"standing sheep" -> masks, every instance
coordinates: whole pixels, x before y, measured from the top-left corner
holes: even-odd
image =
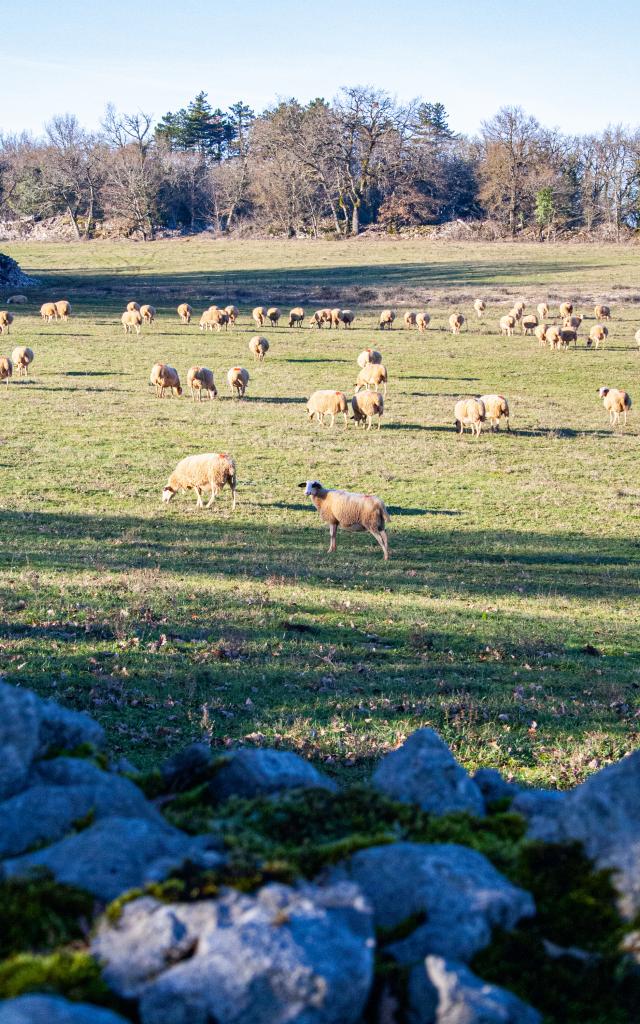
[[[546,327],[545,338],[548,345],[551,349],[558,349],[561,344],[561,329],[554,325]]]
[[[521,322],[521,326],[524,336],[533,335],[538,324],[538,319],[536,315],[532,313],[530,313],[523,316]]]
[[[264,307],[260,306],[253,309],[252,313],[252,317],[258,327],[262,327],[266,319],[267,311]]]
[[[567,349],[573,341],[575,348],[577,345],[577,330],[564,327],[560,329],[560,337],[563,348]]]
[[[290,311],[288,324],[289,328],[294,326],[298,327],[302,327],[304,319],[304,309],[301,307],[295,307]]]
[[[71,307],[70,303],[66,300],[60,300],[55,303],[57,318],[67,321],[71,313]]]
[[[270,322],[273,327],[277,327],[281,314],[281,310],[277,307],[272,307],[267,310],[267,318]]]
[[[198,392],[198,401],[202,401],[202,391],[207,393],[210,401],[217,398],[217,390],[215,386],[213,372],[205,367],[193,366],[188,370],[187,377],[187,384],[193,401],[195,401],[195,393]]]
[[[0,311],[0,334],[4,333],[5,329],[8,335],[10,332],[10,326],[13,322],[14,318],[13,314],[5,310],[6,311]]]
[[[416,319],[416,323],[418,328],[420,332],[426,331],[430,322],[430,316],[427,312],[422,312],[417,314]]]
[[[125,334],[129,334],[133,328],[138,336],[139,335],[142,322],[142,317],[139,311],[131,310],[133,311],[126,311],[122,314],[121,321],[122,322]]]
[[[179,490],[195,490],[197,497],[197,508],[203,508],[202,493],[210,489],[211,496],[206,508],[211,507],[220,491],[227,485],[231,488],[232,496],[232,509],[236,508],[236,465],[234,459],[226,453],[208,453],[186,457],[179,462],[170,476],[162,493],[163,502],[168,503]]]
[[[329,328],[335,327],[337,331],[340,324],[340,315],[341,311],[340,308],[333,308],[330,312]]]
[[[611,311],[609,306],[604,304],[597,304],[594,309],[594,313],[596,320],[611,320]]]
[[[526,303],[524,299],[520,299],[515,303],[513,308],[522,316],[526,307]]]
[[[563,327],[567,329],[572,329],[576,331],[580,328],[583,318],[580,314],[576,314],[564,318],[563,323]]]
[[[10,378],[13,373],[13,365],[11,359],[5,356],[0,356],[0,381],[5,380],[8,388]]]
[[[41,305],[40,312],[41,318],[46,322],[50,322],[57,319],[58,314],[57,311],[56,304],[52,302],[48,302]]]
[[[349,329],[355,319],[355,314],[350,309],[344,309],[340,310],[338,319],[340,324],[346,329]]]
[[[455,335],[459,334],[463,325],[464,325],[465,320],[464,316],[460,313],[454,313],[450,315],[448,322],[451,332]]]
[[[244,368],[240,367],[233,367],[228,371],[227,378],[229,388],[236,397],[240,398],[244,397],[250,378],[248,371]]]
[[[463,434],[465,426],[469,426],[472,434],[480,435],[482,424],[486,419],[486,411],[482,400],[474,398],[458,400],[454,408],[454,415],[455,429],[459,434]]]
[[[624,415],[624,426],[627,422],[627,413],[631,408],[632,403],[629,394],[625,391],[613,388],[601,387],[599,393],[605,408],[609,413],[610,426],[615,426],[619,424],[621,415]]]
[[[141,308],[139,303],[135,301],[131,301],[127,303],[126,310],[132,312],[140,312],[140,308]]]
[[[587,347],[591,347],[594,342],[596,351],[601,343],[604,345],[608,336],[608,328],[601,324],[596,324],[591,328],[588,341],[587,342]]]
[[[148,304],[140,306],[140,313],[142,317],[144,323],[151,324],[155,319],[156,315],[156,311],[154,307]]]
[[[499,323],[501,334],[508,336],[513,336],[516,322],[516,317],[512,314],[506,314],[501,317]]]
[[[225,311],[227,314],[229,319],[228,321],[233,327],[238,319],[239,315],[239,309],[235,305],[231,304],[225,307]]]
[[[264,336],[254,336],[249,343],[249,349],[256,361],[262,362],[269,348],[269,341]]]
[[[404,313],[404,324],[405,328],[410,329],[417,327],[417,316],[416,312],[409,311]]]
[[[384,389],[384,395],[386,398],[387,390],[387,372],[384,364],[368,363],[361,368],[354,387],[356,393],[362,389],[377,389],[382,385]]]
[[[480,299],[476,299],[473,304],[474,309],[476,312],[478,319],[481,319],[486,309],[486,304],[484,300]]]
[[[373,416],[378,416],[378,430],[380,429],[381,423],[381,418],[384,412],[384,400],[382,394],[376,391],[367,390],[359,394],[354,395],[351,400],[351,405],[354,419],[357,426],[361,423],[366,427],[367,431],[371,429]]]
[[[28,376],[28,367],[34,359],[34,354],[31,348],[25,346],[15,347],[11,355],[11,359],[18,372],[18,376]]]
[[[202,332],[207,330],[213,331],[214,321],[214,313],[211,309],[207,309],[202,314],[199,323],[199,328]]]
[[[8,297],[7,300],[7,304],[18,304],[23,305],[28,303],[28,297],[22,294],[16,294]]]
[[[548,303],[544,302],[537,305],[537,311],[540,321],[544,321],[548,317],[549,311]]]
[[[364,368],[368,363],[377,364],[382,364],[382,356],[379,351],[368,348],[361,352],[357,359],[357,363],[360,368]]]
[[[500,429],[500,420],[503,416],[506,420],[507,430],[510,431],[510,426],[509,417],[510,413],[507,399],[503,396],[495,394],[481,396],[479,400],[484,405],[486,418],[490,423],[492,432]]]
[[[395,317],[395,312],[389,309],[381,311],[379,319],[379,329],[383,330],[386,329],[391,330]]]
[[[309,421],[315,416],[318,423],[324,424],[325,416],[331,416],[330,426],[333,427],[336,415],[344,415],[346,429],[348,425],[348,405],[346,396],[342,391],[318,390],[311,395],[306,406]]]
[[[544,347],[547,343],[547,335],[548,325],[543,323],[544,324],[540,324],[535,328],[534,333],[538,340],[541,347]]]
[[[559,307],[559,315],[563,318],[567,317],[572,315],[574,308],[572,302],[562,302]]]
[[[149,384],[155,387],[155,391],[156,397],[163,398],[166,389],[170,396],[175,392],[178,397],[182,394],[179,377],[177,370],[167,364],[157,363],[152,367]]]
[[[189,324],[191,320],[192,316],[192,307],[187,303],[181,303],[177,308],[177,312],[181,322],[184,323]]]
[[[336,536],[338,527],[357,532],[366,530],[374,537],[382,549],[384,560],[388,560],[389,554],[385,523],[390,521],[390,516],[383,501],[374,495],[367,495],[332,489],[325,489],[319,481],[308,481],[299,485],[311,499],[322,520],[329,524],[330,538],[329,553],[336,551]]]

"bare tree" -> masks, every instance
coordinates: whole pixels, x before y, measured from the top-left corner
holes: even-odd
[[[103,123],[104,135],[108,148],[105,157],[104,173],[105,179],[104,187],[105,199],[112,212],[131,220],[135,229],[140,231],[144,239],[153,239],[157,223],[157,198],[160,181],[160,169],[153,143],[152,115],[141,112],[130,115],[117,113],[112,105],[108,105]]]
[[[480,170],[481,182],[480,197],[486,208],[500,219],[505,221],[513,238],[529,213],[538,182],[536,171],[541,152],[542,135],[541,127],[536,119],[525,114],[521,107],[502,107],[491,121],[484,122],[482,128],[483,159]]]

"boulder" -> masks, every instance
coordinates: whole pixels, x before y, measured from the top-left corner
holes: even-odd
[[[199,784],[210,767],[212,762],[212,752],[210,746],[204,743],[193,743],[169,758],[161,767],[161,773],[164,784],[167,790],[180,792]]]
[[[348,880],[357,884],[373,908],[375,925],[380,929],[394,930],[416,921],[409,935],[385,947],[399,962],[414,963],[431,953],[466,962],[490,943],[492,928],[512,929],[521,918],[533,915],[536,910],[531,895],[513,885],[479,852],[456,844],[421,844],[404,842],[361,850],[326,874],[331,883]]]
[[[409,985],[410,1010],[409,1017],[410,1024],[540,1024],[542,1018],[540,1014],[509,991],[483,981],[475,976],[464,964],[432,955],[426,957],[424,964],[417,966],[412,972]]]
[[[465,811],[479,816],[484,814],[484,801],[479,787],[456,761],[445,743],[433,729],[424,728],[412,733],[401,747],[385,756],[373,776],[373,786],[393,799],[403,802],[416,804],[429,813],[440,815],[456,811]]]
[[[40,756],[51,751],[70,751],[86,743],[98,749],[105,747],[106,739],[103,728],[85,713],[66,708],[52,700],[41,701],[40,742]]]
[[[321,788],[333,791],[337,789],[335,783],[315,769],[311,764],[292,752],[263,749],[240,748],[224,756],[229,759],[215,774],[210,784],[211,796],[217,801],[223,801],[233,796],[249,798],[260,796],[276,795],[291,788]]]
[[[109,1010],[84,1003],[71,1002],[59,996],[31,994],[0,1002],[0,1024],[129,1024],[123,1017]]]
[[[524,816],[529,823],[528,835],[541,841],[548,842],[556,842],[561,841],[559,827],[564,811],[567,794],[559,791],[531,789],[533,790],[522,790],[513,800],[510,809]]]
[[[147,897],[127,904],[118,923],[103,920],[92,943],[92,952],[104,965],[104,977],[118,994],[139,998],[140,1024],[207,1024],[214,1019],[219,1024],[353,1024],[360,1020],[372,982],[374,941],[370,909],[355,886],[346,884],[324,888],[308,885],[295,888],[271,883],[252,896],[228,889],[217,900],[165,905]]]
[[[484,799],[487,803],[505,799],[513,799],[523,788],[515,783],[511,783],[505,780],[497,769],[487,768],[480,768],[471,776],[480,790]]]

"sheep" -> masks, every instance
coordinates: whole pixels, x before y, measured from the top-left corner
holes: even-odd
[[[233,327],[238,319],[239,315],[239,309],[235,305],[231,304],[226,306],[224,311],[225,311],[229,319],[228,321]]]
[[[501,417],[506,418],[507,430],[510,431],[509,413],[509,407],[507,399],[503,396],[494,394],[480,396],[479,402],[484,404],[486,419],[490,421],[492,433],[495,430],[499,431]]]
[[[72,312],[70,303],[66,300],[58,300],[55,304],[57,314],[57,318],[67,321]]]
[[[506,314],[500,318],[499,324],[500,330],[503,335],[510,336],[514,334],[516,319],[513,314]]]
[[[57,319],[58,315],[57,311],[56,304],[52,302],[48,302],[41,305],[40,312],[41,318],[46,322],[50,322]]]
[[[639,347],[640,349],[640,328],[635,334],[635,340]]]
[[[454,313],[450,315],[448,322],[451,332],[455,335],[459,334],[463,325],[465,321],[464,316],[460,313]]]
[[[0,381],[5,380],[8,388],[10,378],[13,373],[13,365],[11,359],[5,356],[0,356]]]
[[[404,324],[405,328],[409,329],[413,328],[417,326],[417,315],[414,311],[409,311],[404,313]]]
[[[486,303],[481,299],[476,299],[473,304],[474,309],[476,312],[478,319],[481,319],[486,309]]]
[[[325,323],[328,323],[331,328],[332,312],[329,308],[315,311],[309,319],[309,327],[315,327],[322,328]]]
[[[249,351],[253,354],[256,361],[262,362],[269,348],[269,341],[264,336],[254,336],[249,343]]]
[[[508,315],[513,316],[515,322],[520,323],[522,319],[523,314],[523,310],[518,306],[514,306],[510,311]]]
[[[155,320],[156,312],[155,308],[149,304],[145,304],[140,307],[140,313],[142,317],[144,323],[151,324]]]
[[[14,319],[13,314],[5,310],[6,311],[0,311],[0,334],[4,333],[5,328],[8,335],[10,332],[10,326]]]
[[[262,327],[264,323],[267,316],[267,311],[264,307],[260,306],[253,309],[252,313],[252,317],[258,327]]]
[[[280,309],[276,307],[272,307],[267,310],[267,318],[270,322],[273,327],[277,327],[281,314]]]
[[[214,311],[211,309],[207,309],[202,314],[199,323],[199,329],[202,331],[208,330],[213,332],[214,320]]]
[[[163,398],[165,390],[168,390],[170,395],[174,392],[179,396],[183,393],[177,370],[167,364],[161,363],[157,363],[153,365],[150,376],[150,385],[154,386],[156,397]]]
[[[338,308],[334,308],[330,310],[329,328],[331,329],[334,325],[337,330],[340,324],[340,316],[341,310]]]
[[[374,537],[382,549],[384,560],[388,560],[389,554],[385,523],[391,520],[384,502],[375,495],[354,493],[341,490],[324,488],[319,481],[308,481],[299,485],[311,499],[322,520],[329,524],[330,538],[329,553],[336,551],[336,536],[338,527],[356,532],[367,531]]]
[[[135,301],[131,301],[127,303],[126,310],[132,312],[140,312],[140,308],[141,308],[139,303]]]
[[[395,312],[389,309],[381,311],[379,318],[379,329],[383,330],[386,329],[391,330],[395,317]]]
[[[324,424],[324,419],[327,415],[331,417],[330,427],[333,427],[336,415],[344,415],[346,429],[348,425],[348,405],[346,396],[342,391],[318,390],[310,396],[306,407],[309,421],[315,416],[317,422]]]
[[[216,331],[220,332],[223,326],[227,331],[230,319],[229,314],[225,311],[216,307],[209,310],[211,317],[211,321],[212,327],[215,327]]]
[[[288,326],[291,327],[295,326],[298,327],[302,327],[304,319],[304,309],[301,307],[294,307],[289,314]]]
[[[382,384],[384,388],[384,395],[386,398],[387,390],[387,370],[383,364],[368,363],[360,369],[354,388],[355,393],[362,389],[373,389],[377,390]]]
[[[456,432],[463,435],[465,426],[469,426],[472,434],[480,435],[482,423],[486,421],[486,412],[485,407],[481,399],[473,398],[469,399],[462,399],[457,402],[454,408],[454,416]]]
[[[416,319],[416,323],[418,328],[420,332],[426,331],[431,319],[429,314],[425,312],[417,313]]]
[[[380,429],[381,423],[381,418],[384,412],[384,400],[382,394],[376,391],[367,390],[359,394],[354,395],[351,400],[352,413],[357,426],[361,423],[369,430],[371,429],[373,416],[378,416],[378,429]]]
[[[629,394],[625,391],[619,389],[604,387],[600,387],[599,392],[605,408],[609,413],[610,425],[614,426],[619,424],[620,417],[623,413],[625,426],[627,422],[627,413],[631,408],[632,403]]]
[[[526,307],[526,302],[522,298],[515,303],[513,308],[519,312],[521,317]]]
[[[360,368],[364,368],[368,363],[378,364],[382,363],[382,356],[379,351],[368,348],[361,352],[357,359],[357,363]]]
[[[533,335],[538,324],[538,317],[534,313],[530,313],[523,316],[521,322],[521,327],[525,336],[529,335],[529,336]]]
[[[559,307],[559,315],[563,318],[567,317],[572,315],[574,308],[572,302],[562,302]]]
[[[203,508],[202,492],[210,490],[211,496],[205,508],[210,508],[218,494],[228,484],[232,494],[232,511],[236,506],[236,490],[237,484],[236,465],[234,459],[226,453],[207,453],[185,457],[180,461],[170,476],[162,493],[162,501],[168,503],[179,490],[195,490],[197,498],[196,508]]]
[[[561,331],[559,327],[553,325],[546,328],[545,337],[547,343],[551,349],[559,349],[561,342]]]
[[[600,343],[604,344],[606,342],[608,335],[608,328],[601,324],[596,324],[591,328],[588,341],[587,342],[587,347],[591,347],[594,342],[596,351]]]
[[[28,303],[28,297],[22,294],[16,294],[8,297],[7,300],[7,304],[18,304],[23,305]]]
[[[355,319],[355,315],[352,310],[346,309],[342,309],[339,314],[339,322],[345,329],[349,329]]]
[[[233,367],[228,371],[227,378],[229,388],[236,397],[240,398],[244,397],[250,377],[248,372],[245,368],[239,367]]]
[[[142,324],[142,317],[140,312],[134,310],[130,311],[126,310],[122,315],[121,320],[125,334],[129,334],[133,328],[138,336],[140,333],[140,328]]]
[[[543,323],[537,325],[534,331],[534,335],[538,338],[540,346],[543,347],[547,344],[547,337],[548,325]]]
[[[215,386],[213,372],[205,367],[193,366],[188,370],[187,377],[187,384],[193,401],[195,401],[195,392],[198,392],[198,401],[202,401],[202,391],[207,393],[210,401],[217,397],[217,390]]]
[[[189,324],[191,320],[192,316],[192,307],[187,303],[181,303],[177,308],[177,312],[180,319],[182,323]]]
[[[609,306],[604,304],[597,304],[594,309],[594,313],[596,320],[611,320],[611,311]]]
[[[544,321],[548,316],[549,312],[549,308],[547,302],[543,302],[537,305],[537,311],[540,321]]]
[[[565,317],[563,321],[563,327],[568,329],[572,329],[577,332],[582,322],[583,317],[579,314],[572,315],[574,316]]]
[[[559,332],[562,345],[565,349],[569,347],[570,343],[574,342],[574,347],[577,346],[577,332],[575,329],[567,327],[562,327]]]
[[[28,367],[34,359],[34,354],[31,348],[25,346],[15,347],[11,355],[11,359],[18,372],[18,376],[28,376]]]

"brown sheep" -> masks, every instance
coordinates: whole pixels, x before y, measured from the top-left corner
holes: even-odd
[[[608,336],[608,328],[601,324],[596,324],[591,328],[588,341],[587,342],[587,347],[591,347],[594,342],[596,351],[601,343],[604,345]]]
[[[249,349],[256,361],[263,362],[266,354],[269,349],[269,342],[264,336],[254,336],[249,343]]]
[[[568,348],[573,341],[574,347],[577,346],[577,332],[575,329],[562,327],[560,330],[560,338],[564,349]]]
[[[58,300],[55,304],[57,315],[58,318],[67,321],[71,313],[71,307],[70,303],[66,300]]]
[[[5,380],[8,388],[10,378],[13,373],[13,365],[11,359],[5,356],[0,356],[0,381]]]
[[[177,370],[167,364],[157,363],[152,368],[149,383],[155,387],[155,391],[156,397],[163,398],[165,391],[168,391],[170,396],[175,392],[178,397],[182,394],[179,377]]]
[[[58,315],[56,305],[54,302],[47,302],[42,305],[40,311],[41,318],[46,322],[50,322],[57,319]]]
[[[460,313],[454,313],[450,315],[448,322],[451,332],[455,335],[459,334],[463,325],[464,325],[465,320],[464,316]]]
[[[5,329],[8,335],[10,332],[10,326],[13,322],[14,318],[13,314],[5,310],[6,311],[0,311],[0,334],[4,333]]]
[[[28,367],[34,359],[34,354],[31,348],[25,346],[15,347],[11,355],[11,359],[18,372],[18,376],[28,376]]]
[[[610,425],[615,426],[619,424],[621,415],[624,415],[624,423],[626,426],[627,420],[627,413],[631,408],[632,403],[629,394],[625,391],[618,389],[612,389],[602,386],[599,390],[599,394],[603,401],[603,404],[609,413]]]
[[[239,367],[233,367],[228,372],[227,377],[228,385],[234,396],[240,398],[244,397],[250,377],[248,372],[245,368]]]
[[[338,308],[333,308],[330,312],[330,316],[329,325],[330,329],[334,326],[337,330],[340,325],[340,316],[341,310]]]
[[[192,307],[187,303],[181,303],[177,308],[177,312],[180,319],[182,323],[189,324],[191,320],[192,316]]]
[[[465,426],[469,426],[472,434],[480,435],[482,426],[486,418],[486,411],[483,403],[480,399],[472,398],[470,399],[462,399],[457,402],[454,408],[454,413],[455,429],[459,434],[463,434]]]
[[[361,423],[367,430],[371,429],[373,417],[378,415],[378,429],[380,429],[381,423],[381,418],[384,412],[384,400],[382,394],[376,391],[367,390],[359,394],[354,395],[351,400],[353,416],[357,426]]]
[[[577,314],[564,318],[563,323],[563,327],[568,329],[572,329],[578,331],[582,322],[582,315]]]
[[[302,327],[304,319],[304,309],[301,307],[294,307],[290,312],[288,326],[291,327],[295,326],[298,327]]]
[[[187,377],[187,384],[193,401],[195,401],[195,394],[197,391],[198,397],[198,401],[202,401],[202,391],[207,393],[210,401],[217,397],[217,390],[215,386],[213,372],[205,367],[193,366],[188,370]]]
[[[139,336],[142,323],[142,316],[140,312],[135,310],[127,310],[122,314],[121,321],[122,322],[125,334],[129,334],[133,328],[134,329]]]

